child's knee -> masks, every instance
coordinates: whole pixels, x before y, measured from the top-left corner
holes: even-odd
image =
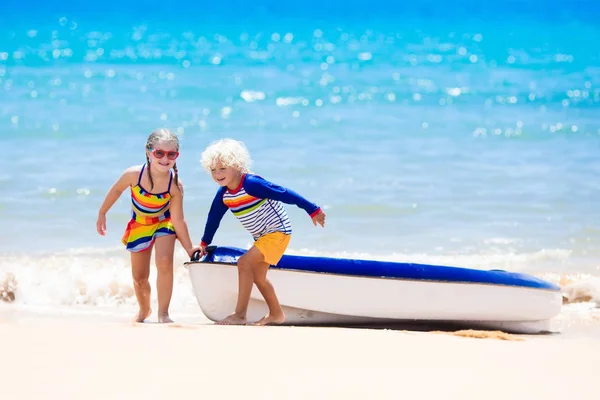
[[[155,259],[155,263],[157,268],[160,272],[165,272],[172,271],[173,265],[173,259],[171,256],[165,255],[157,255]]]
[[[237,263],[237,267],[242,270],[251,270],[252,268],[252,264],[249,259],[243,256],[239,258]]]
[[[148,276],[144,274],[145,275],[137,275],[139,276],[134,275],[133,278],[133,282],[136,287],[140,287],[141,288],[145,287],[149,285],[149,278]]]

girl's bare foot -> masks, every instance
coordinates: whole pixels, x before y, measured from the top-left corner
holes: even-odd
[[[279,325],[286,321],[284,320],[286,319],[284,314],[267,314],[267,315],[258,321],[252,324],[253,325],[265,326],[268,325]]]
[[[168,314],[159,314],[158,318],[158,322],[161,323],[173,323],[174,321],[170,318]]]
[[[233,313],[224,319],[216,323],[218,325],[246,325],[247,321],[246,316],[240,315],[236,313]]]
[[[140,310],[135,318],[135,322],[139,323],[143,323],[146,318],[150,315],[152,311],[151,308],[146,309],[148,310]]]

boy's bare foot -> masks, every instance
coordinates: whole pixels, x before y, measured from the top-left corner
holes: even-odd
[[[252,324],[253,325],[265,326],[268,325],[279,325],[285,322],[285,316],[283,313],[281,314],[274,315],[268,314],[264,317],[258,321]]]
[[[247,321],[246,317],[238,314],[237,313],[233,313],[224,319],[215,323],[218,325],[246,325]]]
[[[151,308],[146,309],[148,310],[140,310],[135,318],[135,322],[139,323],[143,323],[146,318],[148,318],[149,317],[152,311]]]
[[[158,322],[161,323],[173,323],[174,321],[170,318],[168,314],[159,314],[158,318]]]

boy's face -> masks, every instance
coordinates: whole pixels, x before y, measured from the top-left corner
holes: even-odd
[[[227,186],[231,189],[235,189],[239,184],[240,176],[239,172],[235,169],[229,166],[225,166],[219,161],[217,161],[211,171],[212,178],[221,186]]]

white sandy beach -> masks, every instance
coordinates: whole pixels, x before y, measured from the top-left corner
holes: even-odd
[[[48,318],[19,318],[18,314],[0,315],[0,374],[2,399],[163,399],[167,398],[282,399],[435,399],[593,399],[597,390],[595,379],[600,359],[600,340],[589,338],[573,340],[556,335],[511,337],[518,340],[482,339],[459,337],[448,334],[385,330],[303,327],[223,327],[210,324],[179,323],[168,325]]]
[[[434,333],[400,330],[304,327],[226,327],[213,325],[201,312],[192,294],[186,270],[180,266],[177,270],[172,312],[176,324],[160,325],[155,323],[135,324],[128,322],[136,310],[130,283],[130,269],[124,261],[107,274],[93,273],[95,264],[77,259],[77,265],[86,265],[86,274],[67,269],[64,275],[46,275],[59,268],[34,269],[36,280],[23,273],[32,269],[33,262],[18,270],[7,293],[17,293],[17,302],[0,302],[0,399],[37,400],[43,399],[78,400],[112,399],[141,400],[180,398],[219,399],[421,399],[596,399],[598,387],[595,379],[600,361],[600,314],[595,302],[569,304],[553,322],[553,331],[561,333],[546,335],[507,335],[508,340],[500,340],[491,332],[486,339],[454,336],[450,333]],[[595,289],[580,285],[564,291],[574,301],[596,295]],[[122,297],[128,302],[112,305],[105,299],[114,286],[114,298]],[[153,283],[152,307],[157,309],[155,288]],[[150,282],[155,282],[155,270],[153,266]],[[64,265],[64,260],[59,258],[56,265]],[[148,321],[157,320],[154,313]]]

